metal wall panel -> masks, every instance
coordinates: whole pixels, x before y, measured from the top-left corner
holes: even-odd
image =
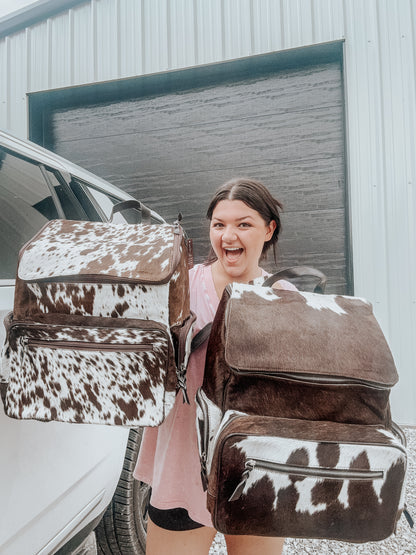
[[[8,77],[10,73],[9,66],[9,48],[10,38],[6,37],[0,41],[0,71],[1,69],[0,78],[0,126],[3,128],[11,128],[9,120],[9,116],[11,109],[9,102],[10,95],[9,90],[9,84],[10,82]]]
[[[94,80],[94,59],[91,54],[94,48],[94,34],[92,16],[92,10],[89,6],[82,5],[68,11],[68,18],[70,27],[71,47],[69,54],[71,61],[71,83],[78,84],[87,83]]]
[[[127,77],[133,75],[141,75],[144,71],[144,66],[143,33],[139,31],[143,28],[142,0],[125,0],[119,2],[119,27],[120,59],[119,64],[120,77]]]
[[[211,0],[209,3],[204,0],[196,0],[195,5],[195,24],[197,29],[196,36],[196,48],[195,52],[196,56],[195,60],[196,64],[206,64],[223,59],[223,33],[222,0]]]
[[[28,65],[26,32],[23,32],[10,39],[7,43],[6,50],[8,74],[6,78],[7,86],[7,103],[8,107],[7,118],[8,125],[13,129],[25,129],[27,124],[26,101],[26,95],[29,72],[27,69]]]
[[[144,39],[144,73],[153,73],[170,69],[169,67],[170,47],[168,39],[168,15],[167,4],[169,0],[159,0],[156,2],[150,2],[147,0],[143,0],[143,9],[144,15],[142,31]]]
[[[188,67],[196,64],[196,37],[195,14],[195,4],[193,0],[171,0],[168,4],[168,33],[170,46],[169,51],[169,67],[173,68]]]
[[[368,298],[374,303],[375,312],[389,340],[400,374],[400,383],[392,392],[394,416],[404,422],[416,423],[416,379],[412,370],[416,361],[415,341],[416,331],[416,295],[415,284],[416,232],[414,218],[416,207],[414,188],[416,173],[415,159],[411,152],[414,147],[416,123],[415,112],[415,6],[413,0],[396,3],[375,0],[364,2],[357,0],[346,3],[346,67],[347,121],[349,164],[348,162],[355,292]]]
[[[26,36],[27,36],[28,58],[28,91],[48,89],[49,77],[50,72],[48,68],[49,66],[48,54],[49,50],[48,31],[49,26],[47,20],[27,29]]]
[[[416,175],[416,91],[415,74],[416,0],[92,0],[0,40],[0,126],[9,128],[22,137],[27,135],[27,92],[121,78],[216,62],[256,54],[345,39],[345,68],[346,128],[355,292],[371,300],[383,329],[387,335],[400,372],[400,386],[393,391],[394,411],[398,421],[416,424],[416,377],[413,370],[416,360],[416,195],[415,191]]]

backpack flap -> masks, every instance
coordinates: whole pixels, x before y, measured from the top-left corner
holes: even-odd
[[[55,313],[118,318],[141,318],[154,320],[169,326],[178,326],[189,316],[189,282],[187,264],[187,254],[181,227],[177,225],[136,225],[78,221],[54,220],[47,223],[33,239],[21,249],[17,275],[14,309],[14,318],[35,320],[43,313]]]
[[[392,355],[381,330],[373,314],[371,305],[363,299],[337,295],[324,295],[312,293],[277,290],[233,283],[227,307],[225,326],[225,359],[234,372],[256,375],[267,375],[301,381],[308,381],[333,384],[359,384],[389,389],[397,382],[398,377]]]
[[[31,241],[24,246],[21,252],[18,270],[18,278],[27,282],[51,281],[114,282],[152,284],[166,283],[171,277],[178,263],[182,234],[180,226],[160,225],[138,225],[66,220],[53,220],[48,222]]]

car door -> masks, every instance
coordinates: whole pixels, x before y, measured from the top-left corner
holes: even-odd
[[[5,416],[2,403],[0,403],[0,542],[0,553],[12,554],[53,553],[88,524],[96,522],[110,501],[117,483],[123,463],[128,430],[113,427],[64,424],[14,420]],[[14,280],[18,250],[49,219],[62,217],[89,220],[94,209],[97,220],[104,214],[92,197],[87,209],[83,208],[73,189],[69,187],[58,170],[16,154],[11,150],[0,148],[0,318],[4,317],[13,307]],[[0,343],[4,341],[4,327],[0,325]]]

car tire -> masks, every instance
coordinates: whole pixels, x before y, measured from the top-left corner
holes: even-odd
[[[105,512],[102,519],[96,529],[97,553],[101,555],[140,555],[145,554],[147,521],[147,509],[150,496],[150,486],[133,478],[133,472],[139,451],[143,429],[130,429],[122,472],[112,500]]]

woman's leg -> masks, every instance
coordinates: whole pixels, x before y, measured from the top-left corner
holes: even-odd
[[[153,523],[149,517],[147,527],[146,555],[208,555],[211,545],[216,534],[216,530],[205,526],[200,528],[184,531],[173,531],[162,528]]]
[[[283,550],[284,538],[274,537],[253,536],[235,535],[224,535],[227,547],[227,551],[228,555],[281,555]]]

